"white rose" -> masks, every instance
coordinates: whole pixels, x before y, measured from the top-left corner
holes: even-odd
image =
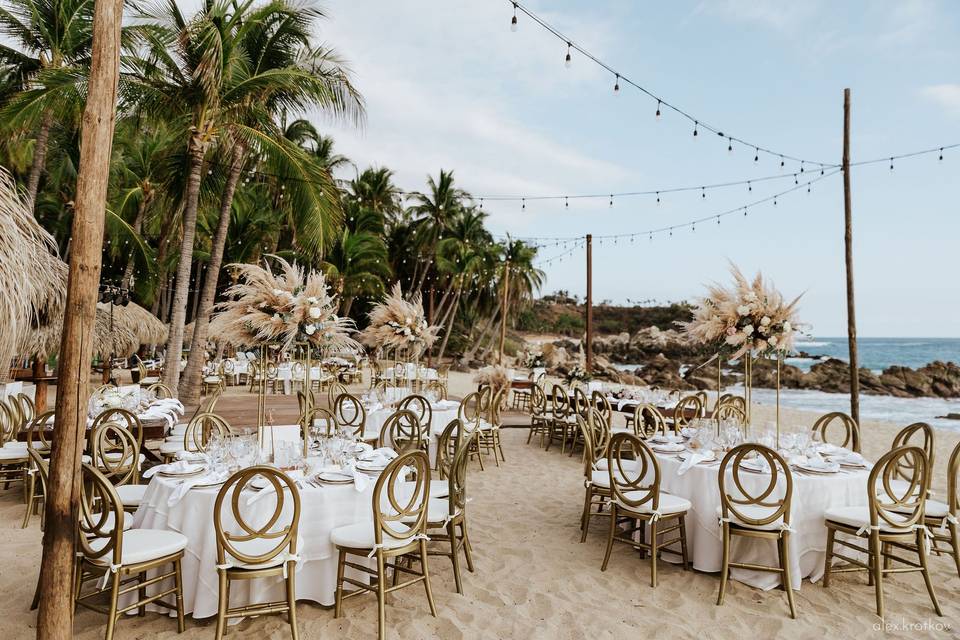
[[[309,324],[305,326],[304,330],[306,334],[311,336],[315,333],[316,329],[316,328],[313,324]]]
[[[743,333],[748,336],[752,335],[754,331],[754,329],[753,325],[748,325],[743,328]]]
[[[766,326],[771,323],[771,319],[769,317],[765,316],[761,319],[760,325],[761,324],[762,326]]]
[[[776,347],[778,343],[778,340],[776,336],[771,336],[768,340],[769,345],[772,347]]]
[[[749,305],[742,305],[737,307],[737,313],[741,316],[746,316],[750,314],[750,310],[751,310]]]
[[[787,321],[783,323],[782,327],[784,332],[787,333],[791,331],[792,327],[791,322]]]
[[[404,335],[409,336],[411,335],[411,331],[409,328],[405,328],[403,331]]]
[[[405,320],[405,324],[407,325],[411,325],[412,323],[412,318],[408,317],[406,317]]]
[[[315,319],[319,319],[322,313],[320,307],[310,307],[309,314],[310,318]]]
[[[277,313],[276,312],[273,316],[273,319],[276,320],[280,320],[281,318],[281,316]]]
[[[312,296],[307,298],[307,302],[310,304],[316,304],[318,300],[317,299],[317,298]]]
[[[274,288],[273,293],[276,296],[280,296],[284,294],[284,291],[281,289],[275,289]]]

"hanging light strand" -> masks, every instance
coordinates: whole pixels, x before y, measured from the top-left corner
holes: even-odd
[[[757,154],[762,152],[768,155],[825,168],[840,166],[834,162],[823,162],[806,159],[780,152],[726,133],[722,129],[706,124],[700,119],[694,116],[626,76],[572,40],[521,3],[514,0],[508,0],[515,10],[521,12],[545,30],[563,42],[567,47],[565,63],[569,68],[571,59],[571,52],[575,51],[616,77],[616,86],[630,85],[657,102],[657,110],[658,116],[663,109],[667,109],[688,120],[694,127],[694,137],[701,131],[707,131],[727,140],[729,149],[735,143],[754,149]]]

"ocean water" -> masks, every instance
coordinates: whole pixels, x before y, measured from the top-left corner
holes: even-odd
[[[960,338],[857,338],[859,366],[878,372],[892,365],[906,366],[915,369],[935,360],[950,361],[960,364]],[[796,349],[810,354],[832,357],[847,361],[849,355],[847,337],[817,337],[796,342]],[[786,361],[807,371],[815,361],[802,358],[790,358]]]

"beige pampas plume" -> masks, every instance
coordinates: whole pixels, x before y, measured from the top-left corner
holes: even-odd
[[[424,350],[428,349],[435,343],[441,327],[429,325],[425,317],[420,293],[413,294],[409,301],[404,299],[400,283],[396,282],[382,302],[377,303],[369,313],[369,326],[359,334],[360,341],[371,348],[390,349],[407,349],[412,357],[418,357]]]

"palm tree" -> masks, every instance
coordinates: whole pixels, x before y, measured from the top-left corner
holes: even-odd
[[[386,168],[377,168],[369,167],[350,182],[348,189],[348,197],[364,208],[378,213],[383,216],[385,224],[392,224],[401,211],[401,191],[392,181],[393,172]]]
[[[329,281],[335,283],[341,298],[340,314],[345,316],[349,314],[355,299],[361,296],[380,297],[387,291],[384,283],[391,275],[387,247],[383,239],[383,220],[381,215],[373,210],[360,208],[358,204],[348,202],[347,207],[348,224],[343,231],[339,242],[333,245],[322,266]]]
[[[232,57],[225,60],[220,124],[222,145],[226,146],[230,160],[220,205],[219,222],[212,240],[206,279],[198,302],[190,355],[180,388],[180,396],[190,403],[198,399],[199,379],[203,364],[209,315],[212,309],[229,226],[233,197],[251,148],[257,148],[262,156],[274,159],[285,171],[300,175],[301,182],[309,181],[309,186],[301,191],[318,194],[309,207],[320,219],[318,245],[322,248],[328,241],[324,231],[341,220],[338,194],[332,187],[329,168],[287,138],[276,120],[289,108],[318,108],[335,117],[354,119],[361,117],[362,104],[336,54],[324,48],[310,46],[310,35],[314,20],[324,15],[318,10],[305,10],[281,0],[275,0],[264,7],[250,10],[232,34]],[[320,139],[320,147],[330,152],[333,146]]]
[[[410,194],[414,204],[412,210],[415,215],[414,229],[424,265],[416,284],[416,290],[421,290],[434,260],[437,243],[443,238],[444,232],[452,218],[462,207],[461,200],[469,198],[469,194],[455,187],[453,172],[441,170],[438,181],[428,175],[428,194],[418,193]],[[414,273],[419,266],[418,260]]]
[[[0,102],[4,103],[2,118],[8,128],[37,129],[32,160],[26,182],[27,204],[32,210],[36,199],[41,175],[45,167],[49,135],[58,117],[75,115],[82,106],[85,92],[77,90],[76,83],[85,83],[92,45],[93,0],[8,0],[8,8],[0,7],[0,33],[12,46],[0,44]]]

